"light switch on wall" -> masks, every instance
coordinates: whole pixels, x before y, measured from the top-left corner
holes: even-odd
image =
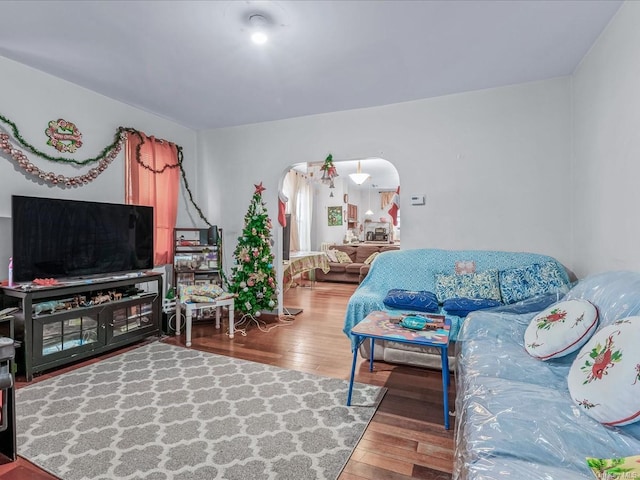
[[[425,205],[425,196],[424,194],[421,194],[417,195],[411,195],[410,200],[411,198],[411,205]]]

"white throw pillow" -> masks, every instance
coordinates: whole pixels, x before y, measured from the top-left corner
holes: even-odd
[[[330,249],[326,251],[325,252],[330,262],[334,263],[338,263],[338,260],[336,256],[336,250],[332,249]]]
[[[525,332],[524,338],[525,348],[530,355],[541,360],[547,360],[553,358],[564,356],[577,350],[587,342],[596,329],[598,321],[597,309],[589,302],[585,300],[570,300],[554,304],[534,317]]]
[[[568,377],[568,387],[572,398],[585,414],[605,425],[612,426],[626,425],[640,420],[640,337],[640,316],[623,318],[612,325],[601,328],[580,351],[572,365]]]

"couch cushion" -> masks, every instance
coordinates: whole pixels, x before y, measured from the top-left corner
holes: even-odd
[[[524,334],[524,342],[526,351],[532,356],[541,360],[546,360],[567,355],[577,350],[585,344],[596,330],[598,322],[597,310],[590,302],[582,300],[570,300],[556,303],[538,314],[532,319]]]
[[[332,273],[344,273],[346,270],[346,266],[349,264],[341,263],[336,263],[330,262],[329,265],[331,274]]]
[[[609,326],[600,329],[582,348],[572,364],[568,377],[568,386],[572,399],[585,414],[608,426],[626,425],[640,420],[640,356],[640,316],[624,318]]]
[[[500,301],[501,297],[498,280],[498,270],[488,270],[480,273],[458,275],[456,274],[450,275],[439,273],[435,274],[435,292],[438,299],[441,303],[450,298],[479,298],[490,299]]]
[[[352,263],[352,259],[351,258],[346,252],[340,251],[336,251],[336,259],[337,257],[339,263],[344,264]]]
[[[435,294],[428,291],[415,291],[400,289],[391,289],[387,294],[383,301],[386,306],[393,308],[403,309],[427,312],[434,312],[438,311],[438,301]]]
[[[399,250],[399,246],[389,245],[387,246],[383,246],[379,247],[379,252],[381,253],[389,251],[392,251]]]
[[[555,262],[548,262],[541,264],[534,264],[523,267],[508,269],[500,271],[499,275],[500,289],[503,303],[508,304],[524,300],[534,296],[554,292],[566,285],[563,275],[558,266]]]
[[[596,274],[580,280],[567,294],[565,299],[579,298],[587,300],[597,306],[599,315],[599,329],[607,326],[622,318],[640,315],[640,272],[624,271],[613,271]]]
[[[345,265],[345,271],[348,273],[358,275],[360,274],[360,268],[361,268],[363,264],[357,263],[352,263],[354,262],[346,264]]]

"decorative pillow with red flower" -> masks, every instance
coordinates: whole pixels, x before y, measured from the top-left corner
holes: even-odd
[[[587,342],[596,329],[598,322],[598,316],[597,309],[589,302],[585,300],[570,300],[554,304],[534,317],[525,332],[524,338],[525,348],[530,355],[541,360],[547,360],[558,357],[564,356],[577,350]]]
[[[609,326],[601,328],[580,351],[572,365],[568,377],[569,392],[573,400],[584,413],[607,426],[623,426],[640,420],[640,352],[640,317],[635,316],[622,319]]]

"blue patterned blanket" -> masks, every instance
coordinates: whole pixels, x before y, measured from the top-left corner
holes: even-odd
[[[496,270],[500,271],[537,264],[553,262],[559,267],[563,281],[569,284],[569,278],[563,266],[551,256],[522,252],[463,250],[417,249],[384,252],[376,257],[368,274],[349,300],[343,331],[352,340],[352,348],[355,348],[355,342],[350,333],[351,329],[371,312],[377,310],[392,311],[385,306],[383,301],[388,291],[392,289],[418,290],[436,292],[436,274],[456,274],[456,262],[460,265],[475,264],[475,272],[484,272],[488,270]],[[451,338],[455,341],[462,320],[459,316],[448,316],[451,321]]]

